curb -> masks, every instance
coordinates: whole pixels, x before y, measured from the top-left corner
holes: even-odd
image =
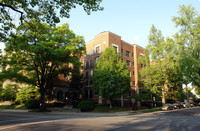
[[[2,111],[7,112],[28,112],[30,110],[23,110],[11,109],[0,109],[0,111],[4,112]]]

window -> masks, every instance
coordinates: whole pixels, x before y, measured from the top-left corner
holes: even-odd
[[[88,98],[88,90],[85,90],[85,98]]]
[[[90,53],[91,56],[93,54],[93,50],[91,50]]]
[[[133,61],[132,66],[134,66],[134,62]]]
[[[89,62],[87,61],[85,66],[87,70],[89,67]]]
[[[145,65],[141,64],[141,68],[145,67],[143,66]]]
[[[127,66],[130,67],[130,61],[128,60],[126,60]]]
[[[131,89],[129,92],[128,90],[127,96],[129,96],[130,98],[131,94]]]
[[[85,73],[85,78],[88,79],[89,77],[89,72],[87,70]]]
[[[93,77],[93,70],[90,70],[90,77]]]
[[[133,86],[135,86],[135,81],[131,82],[133,83]],[[135,93],[135,92],[134,91],[134,93]]]
[[[85,81],[85,86],[88,86],[88,80]]]
[[[97,56],[95,60],[97,62],[99,60],[99,56]]]
[[[66,79],[67,78],[67,74],[64,74],[64,78]]]
[[[91,90],[89,90],[89,98],[93,98],[93,91]]]
[[[117,46],[113,46],[115,49],[117,53],[118,48],[117,50],[118,47]]]
[[[90,68],[94,67],[93,66],[93,60],[90,60]]]
[[[134,57],[134,54],[132,52],[132,57]]]
[[[135,75],[133,71],[133,77]]]
[[[96,52],[97,54],[100,50],[100,46],[96,46]]]
[[[114,44],[111,45],[115,48],[116,52],[118,52],[118,45]]]
[[[130,52],[128,51],[126,51],[126,56],[129,57],[130,56]]]
[[[121,53],[123,54],[123,49],[121,49]]]

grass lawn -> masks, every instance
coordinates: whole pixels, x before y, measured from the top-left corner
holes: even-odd
[[[129,111],[129,109],[125,107],[114,106],[112,107],[114,108],[110,109],[109,105],[97,105],[93,111],[91,112],[104,112],[105,114],[105,112],[109,113],[114,112]]]
[[[16,109],[27,110],[27,109],[24,104],[22,105],[0,105],[0,109]]]

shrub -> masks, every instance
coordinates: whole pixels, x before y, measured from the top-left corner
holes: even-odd
[[[26,86],[24,87],[17,93],[15,102],[17,103],[21,103],[21,104],[25,102],[27,100],[31,99],[35,99],[39,98],[40,95],[37,87],[33,86]]]
[[[31,99],[29,101],[28,99],[25,103],[26,108],[29,109],[36,109],[40,108],[40,101],[39,100]]]
[[[0,101],[15,101],[17,92],[18,92],[19,86],[16,84],[7,84],[4,89],[2,87],[0,90],[1,91],[0,94]]]
[[[93,110],[95,107],[93,102],[88,100],[84,100],[80,101],[80,103],[78,104],[78,108],[83,112],[85,112]]]
[[[73,108],[78,108],[78,104],[80,103],[80,100],[75,100],[72,102]]]

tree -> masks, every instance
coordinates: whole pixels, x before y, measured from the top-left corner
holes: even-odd
[[[21,104],[26,102],[26,100],[34,99],[38,99],[40,94],[39,93],[38,88],[33,86],[24,86],[26,87],[22,87],[19,91],[18,93],[17,91],[16,98],[15,102],[16,102]]]
[[[178,12],[180,16],[174,17],[173,20],[178,28],[180,30],[179,31],[175,36],[176,42],[179,48],[179,54],[180,58],[179,61],[182,73],[183,73],[184,79],[187,88],[187,84],[191,82],[198,87],[200,87],[200,55],[200,34],[200,16],[198,12],[196,12],[194,8],[190,5],[189,6],[181,5],[180,8],[179,12]]]
[[[28,0],[24,1],[14,0],[1,0],[0,3],[0,8],[1,12],[0,17],[1,15],[0,23],[2,27],[0,30],[0,37],[2,40],[6,38],[8,33],[12,33],[11,31],[16,28],[16,23],[17,18],[19,21],[19,25],[22,25],[27,22],[29,23],[29,20],[32,19],[42,22],[45,22],[51,25],[55,25],[55,24],[60,22],[60,17],[69,17],[71,9],[76,8],[77,5],[82,6],[84,10],[88,14],[89,14],[93,11],[98,11],[103,9],[104,8],[100,7],[100,2],[101,4],[102,0],[64,0],[60,1],[56,0]],[[16,16],[20,16],[19,17],[17,17],[16,19]]]
[[[140,62],[145,65],[146,65],[140,72],[141,78],[145,88],[149,89],[152,93],[157,93],[161,95],[162,97],[162,102],[164,105],[165,101],[165,96],[170,87],[176,86],[176,84],[180,84],[181,82],[181,75],[179,69],[176,55],[177,53],[177,48],[173,39],[171,38],[164,39],[160,30],[157,30],[153,24],[152,27],[150,31],[149,39],[149,43],[147,47],[147,51],[149,54],[147,54],[140,58]]]
[[[20,87],[16,84],[8,84],[4,87],[6,88],[0,89],[1,90],[0,95],[0,101],[15,101],[17,92],[18,92],[19,88]]]
[[[152,61],[152,65],[147,65],[147,67],[141,70],[142,79],[146,87],[153,91],[160,91],[165,89],[158,86],[163,84],[167,86],[168,92],[170,91],[172,95],[169,97],[173,97],[174,99],[178,98],[182,99],[182,92],[183,90],[181,84],[186,84],[187,89],[187,84],[191,82],[196,85],[200,87],[200,65],[200,56],[199,58],[200,50],[200,35],[199,37],[200,31],[200,17],[198,13],[194,9],[191,5],[187,6],[181,4],[179,12],[178,12],[180,16],[172,18],[178,28],[179,32],[174,35],[173,38],[168,38],[165,40],[162,36],[161,31],[158,31],[153,25],[149,36],[149,45],[146,47],[149,53]],[[146,63],[145,58],[141,60]],[[187,98],[189,102],[189,95]],[[187,94],[189,94],[188,92],[187,90]],[[163,101],[164,103],[164,98]]]
[[[112,108],[112,99],[120,96],[129,91],[130,91],[131,87],[130,86],[130,74],[126,63],[122,62],[121,57],[115,50],[113,47],[111,48],[106,48],[106,49],[100,57],[99,61],[96,64],[94,72],[94,76],[92,79],[93,83],[93,87],[99,94],[99,96],[101,96],[109,100],[110,102],[110,108]]]
[[[6,44],[6,61],[2,63],[7,69],[2,71],[2,75],[4,79],[10,79],[13,81],[27,83],[27,84],[39,87],[41,103],[41,111],[45,111],[45,94],[47,89],[51,87],[52,80],[58,77],[58,73],[59,74],[63,73],[67,75],[71,72],[72,68],[66,65],[70,63],[79,67],[81,63],[78,61],[78,57],[79,57],[85,52],[85,48],[84,41],[82,36],[76,36],[69,28],[68,24],[64,24],[61,26],[53,28],[46,24],[42,24],[36,21],[32,21],[31,24],[38,28],[36,29],[30,28],[30,24],[25,24],[17,30],[17,35],[13,36]]]

